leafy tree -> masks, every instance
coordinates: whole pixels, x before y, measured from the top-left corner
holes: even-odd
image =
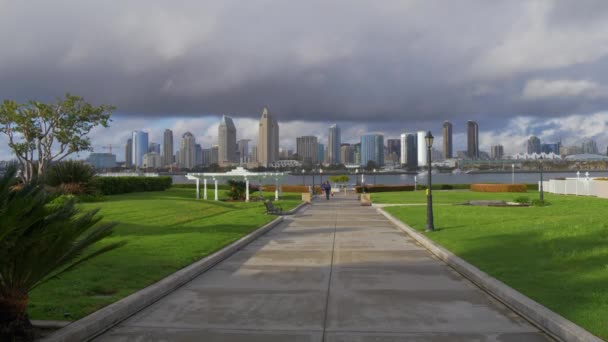
[[[96,107],[86,102],[80,97],[66,94],[64,98],[48,104],[36,101],[29,101],[21,105],[15,101],[5,100],[0,107],[0,132],[6,134],[9,140],[9,145],[16,157],[22,170],[21,177],[25,183],[30,183],[38,175],[42,177],[52,161],[59,161],[76,152],[91,150],[91,142],[87,136],[94,127],[100,126],[107,127],[114,107],[105,105]]]
[[[331,182],[336,183],[345,183],[349,181],[349,176],[345,175],[340,175],[338,176],[331,176],[329,177]]]
[[[245,200],[246,194],[246,182],[243,181],[229,180],[227,182],[230,188],[230,189],[227,194],[231,200]]]
[[[91,251],[87,248],[110,234],[114,223],[99,224],[101,217],[96,215],[98,210],[83,212],[76,209],[73,199],[62,197],[54,199],[43,190],[43,185],[36,181],[15,188],[16,167],[12,165],[0,179],[0,341],[28,341],[34,338],[33,330],[26,312],[29,299],[28,293],[39,285],[72,269],[94,257],[118,247],[123,243],[107,244]]]

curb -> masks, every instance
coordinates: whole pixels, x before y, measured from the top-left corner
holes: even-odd
[[[188,266],[179,270],[159,281],[95,312],[57,331],[41,341],[50,342],[75,342],[88,341],[104,332],[143,309],[149,306],[214,266],[276,226],[284,220],[281,216],[216,252]]]
[[[284,213],[283,215],[290,215],[294,214],[302,208],[310,204],[306,202],[303,202],[299,204],[299,205],[292,209]]]
[[[377,211],[444,262],[485,291],[553,337],[563,341],[603,342],[603,340],[579,326],[547,308],[475,267],[446,249],[440,246],[382,209],[377,207]]]

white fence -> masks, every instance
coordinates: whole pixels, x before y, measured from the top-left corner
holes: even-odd
[[[104,177],[155,177],[159,177],[159,173],[147,173],[127,172],[115,172],[113,173],[98,173],[97,176]]]
[[[543,190],[546,192],[558,194],[569,195],[592,196],[604,198],[608,198],[608,181],[596,180],[592,178],[567,178],[565,179],[554,179],[543,182]]]

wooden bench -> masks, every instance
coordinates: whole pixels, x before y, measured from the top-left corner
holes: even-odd
[[[276,215],[281,215],[283,214],[283,210],[281,206],[277,205],[275,206],[270,200],[264,202],[266,208],[266,212],[267,214]]]

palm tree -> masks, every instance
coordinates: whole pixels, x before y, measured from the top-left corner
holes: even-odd
[[[26,311],[29,300],[28,293],[37,286],[70,270],[84,262],[96,256],[118,247],[124,243],[113,243],[97,249],[86,249],[91,245],[112,233],[113,223],[99,224],[101,217],[96,215],[98,210],[83,212],[76,208],[73,199],[58,201],[45,192],[42,184],[35,182],[20,187],[16,186],[16,168],[12,165],[0,179],[0,341],[28,341],[34,338],[33,330]]]

